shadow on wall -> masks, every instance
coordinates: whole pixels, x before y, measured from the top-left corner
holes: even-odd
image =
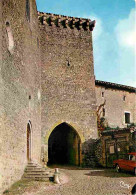
[[[98,140],[94,139],[90,139],[88,140],[82,144],[82,158],[83,156],[82,165],[84,167],[100,167],[101,165],[99,163],[99,155],[101,155],[101,150],[100,152],[99,150],[100,154],[98,155],[97,156],[96,152],[98,149],[97,150],[98,144]]]

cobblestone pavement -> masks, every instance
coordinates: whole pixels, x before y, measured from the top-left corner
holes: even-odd
[[[134,174],[124,173],[116,173],[115,170],[111,169],[99,169],[101,170],[95,169],[97,170],[91,169],[82,170],[80,169],[71,169],[73,168],[67,169],[61,169],[63,168],[59,169],[61,173],[60,176],[64,183],[60,185],[56,184],[49,184],[48,186],[43,183],[42,183],[40,187],[36,186],[34,186],[22,193],[24,195],[128,195],[132,194],[130,192],[133,186],[136,182],[136,177],[132,175]]]

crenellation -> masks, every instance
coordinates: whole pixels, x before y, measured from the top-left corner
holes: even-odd
[[[61,17],[59,16],[57,20],[57,24],[59,28],[61,25]]]
[[[55,18],[51,15],[49,18],[50,24],[51,26],[55,26]]]
[[[42,23],[46,25],[48,24],[46,20],[46,17],[44,15],[43,18]]]
[[[68,29],[69,25],[69,22],[68,17],[65,21],[65,25]]]
[[[94,31],[93,30],[95,26],[96,21],[95,20],[90,22],[89,23],[89,27],[90,31]]]
[[[83,28],[82,27],[83,21],[81,18],[79,21],[79,29]]]
[[[86,31],[87,30],[93,31],[93,29],[95,25],[95,21],[91,21],[90,19],[80,18],[75,17],[71,17],[60,15],[48,13],[38,12],[38,18],[42,25],[46,25],[60,27],[62,26],[64,28],[69,28],[73,29],[75,28],[79,30],[83,29],[84,30]]]

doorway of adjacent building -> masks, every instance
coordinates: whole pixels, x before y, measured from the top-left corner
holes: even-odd
[[[70,165],[80,165],[81,157],[81,140],[78,134],[75,129],[68,124],[66,123],[62,123],[56,127],[52,132],[49,138],[48,143],[48,164],[53,164]]]
[[[31,128],[29,122],[27,125],[27,160],[30,161],[31,159]]]
[[[106,167],[113,167],[113,161],[117,159],[121,159],[125,157],[126,153],[128,153],[127,144],[128,146],[127,140],[126,142],[126,137],[123,137],[119,136],[121,137],[116,138],[118,137],[114,138],[110,139],[110,138],[105,140],[105,151],[106,163]]]

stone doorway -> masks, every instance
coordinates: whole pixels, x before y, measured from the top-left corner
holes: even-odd
[[[31,159],[31,127],[29,122],[27,125],[27,160],[30,161]]]
[[[81,140],[78,134],[75,129],[68,124],[66,123],[62,123],[56,127],[55,128],[52,132],[48,140],[48,164],[53,164],[70,165],[75,165],[79,166],[81,161]]]

